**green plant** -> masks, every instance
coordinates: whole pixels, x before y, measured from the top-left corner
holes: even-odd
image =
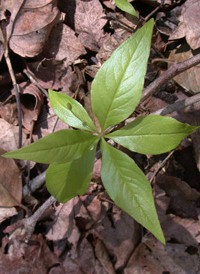
[[[115,0],[115,3],[117,7],[123,11],[124,11],[136,17],[139,17],[139,14],[138,13],[131,4],[131,3],[128,2],[128,0]]]
[[[91,93],[92,109],[99,122],[99,131],[81,104],[66,95],[49,90],[49,96],[52,108],[59,118],[77,130],[62,130],[51,134],[24,148],[4,154],[5,157],[31,160],[37,162],[50,164],[47,170],[46,179],[46,185],[49,192],[61,202],[65,202],[77,195],[84,194],[89,184],[92,174],[97,145],[99,141],[102,155],[102,162],[101,175],[104,186],[107,192],[116,204],[151,232],[163,243],[166,242],[157,216],[150,184],[143,173],[129,156],[118,150],[106,141],[109,139],[135,152],[146,154],[160,154],[173,149],[189,134],[197,128],[186,124],[181,123],[172,118],[153,115],[137,118],[132,122],[116,131],[114,127],[131,115],[140,101],[150,49],[153,26],[153,20],[151,20],[114,51],[111,57],[106,61],[98,72],[92,84]]]

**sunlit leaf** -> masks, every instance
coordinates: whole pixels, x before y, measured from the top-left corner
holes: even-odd
[[[171,150],[177,147],[182,140],[197,129],[198,127],[188,125],[180,122],[170,117],[166,117],[157,115],[148,115],[150,116],[136,118],[135,120],[121,129],[113,132],[105,137],[109,138],[132,151],[145,154],[160,154]]]
[[[150,20],[146,24],[115,50],[111,56],[103,65],[98,72],[92,84],[91,92],[92,108],[101,125],[102,131],[109,127],[118,123],[127,118],[132,113],[139,102],[140,99],[144,81],[144,77],[146,72],[151,42],[152,32],[154,21]]]
[[[69,96],[66,95],[52,90],[49,90],[49,96],[51,104],[52,107],[56,115],[64,122],[71,126],[76,128],[85,130],[94,131],[96,132],[97,130],[87,112],[80,103]]]
[[[82,157],[74,161],[61,164],[51,164],[47,170],[46,177],[46,185],[48,190],[58,201],[63,203],[78,195],[83,195],[86,191],[90,182],[92,174],[95,157],[96,146],[94,146],[93,149],[89,150],[85,153],[84,153]]]
[[[115,0],[115,3],[118,8],[136,17],[140,16],[139,15],[138,13],[134,8],[128,1],[129,0]]]
[[[9,152],[3,155],[4,157],[11,158],[30,160],[41,163],[63,163],[77,159],[81,157],[87,150],[92,148],[98,141],[98,137],[93,135],[89,133],[83,132],[79,130],[62,130],[51,134],[39,140],[34,143],[27,146],[16,151]]]
[[[121,208],[131,216],[139,223],[149,230],[151,233],[163,243],[165,243],[165,240],[163,234],[157,215],[154,203],[151,187],[145,176],[131,158],[122,152],[114,148],[103,140],[101,146],[102,156],[102,166],[101,175],[104,186],[107,192],[114,202]]]

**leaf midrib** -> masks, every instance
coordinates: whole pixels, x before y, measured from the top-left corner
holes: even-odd
[[[120,76],[120,81],[118,82],[118,86],[115,93],[113,93],[112,99],[113,99],[118,92],[123,78],[124,78],[124,76],[127,70],[127,65],[126,68],[123,73],[122,76],[121,78]],[[136,37],[135,39],[137,43],[136,49],[132,55],[131,59],[129,59],[128,65],[131,62],[134,56],[138,50],[138,45],[141,44],[142,41],[145,36],[146,35],[142,36],[142,37],[138,43]],[[103,126],[103,130],[107,129],[105,127],[105,125],[108,119],[111,107],[112,107],[114,100],[112,100],[110,105],[108,109],[107,113]]]

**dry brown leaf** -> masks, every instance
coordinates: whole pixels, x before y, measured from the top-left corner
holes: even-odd
[[[187,0],[182,6],[182,13],[179,19],[180,21],[178,28],[174,31],[170,37],[170,39],[179,39],[185,37],[186,37],[187,42],[190,46],[192,49],[196,49],[200,47],[200,15],[199,17],[200,11],[200,1],[198,0]]]
[[[98,159],[95,163],[93,169],[93,173],[92,178],[95,182],[96,181],[100,179],[101,169],[101,159]]]
[[[8,102],[5,104],[0,104],[0,117],[2,118],[10,124],[15,125],[19,124],[18,123],[17,114],[17,106],[16,102]]]
[[[0,147],[7,151],[14,150],[18,149],[18,143],[19,127],[17,126],[12,125],[5,121],[4,119],[0,118],[0,129],[1,127],[0,134]],[[22,141],[23,145],[26,145],[27,143],[26,136],[23,131]]]
[[[21,203],[22,195],[22,190],[21,173],[18,168],[13,159],[8,159],[1,156],[0,157],[0,207],[11,207],[19,205]],[[6,151],[0,148],[0,155],[1,155],[6,152]]]
[[[176,177],[164,175],[158,175],[156,179],[156,184],[164,190],[170,198],[170,202],[169,203],[167,212],[172,213],[183,218],[189,218],[198,219],[200,207],[198,206],[200,198],[200,193],[194,189],[190,187],[187,183]]]
[[[166,215],[165,220],[162,221],[162,226],[165,233],[165,236],[167,240],[175,239],[176,241],[186,245],[188,246],[192,245],[194,246],[199,244],[200,242],[200,221],[198,220],[194,220],[180,217],[172,215]]]
[[[99,1],[100,0],[90,0],[86,1],[82,0],[77,0],[76,2],[75,21],[75,30],[79,35],[78,37],[82,44],[87,48],[93,51],[98,51],[101,45],[104,34],[103,28],[107,21],[108,20],[101,18],[106,15],[103,13],[103,9]]]
[[[20,84],[21,94],[21,101],[22,117],[22,121],[23,125],[28,131],[32,131],[34,123],[37,121],[39,115],[44,99],[44,97],[40,90],[34,85],[32,84],[28,84],[25,82]]]
[[[104,62],[109,58],[114,50],[129,37],[130,37],[130,32],[125,29],[124,30],[120,24],[116,24],[115,20],[111,20],[110,23],[112,27],[115,30],[113,34],[111,35],[107,35],[104,39],[100,49],[99,50],[96,56],[101,65]],[[121,14],[120,13],[116,13],[117,18],[127,25],[131,28],[133,28],[136,26],[131,22],[125,17]]]
[[[80,236],[80,233],[77,228],[73,219],[74,212],[73,211],[74,205],[75,207],[79,200],[78,198],[74,198],[64,204],[60,204],[56,209],[55,217],[55,221],[52,227],[48,232],[45,237],[49,240],[54,241],[62,240],[62,239],[67,237],[69,242],[75,245],[78,241]]]
[[[64,76],[65,77],[69,69],[67,68],[66,67],[63,61],[58,61],[53,58],[49,59],[45,59],[41,61],[42,60],[33,63],[29,63],[28,66],[29,69],[37,80],[40,85],[45,89],[53,89],[58,90],[62,88],[63,84],[62,80]]]
[[[17,212],[16,208],[12,207],[10,208],[0,208],[0,223],[1,223],[7,219],[17,214]]]
[[[18,0],[20,1],[14,0],[1,0],[1,10],[0,14],[1,20],[6,19],[7,19],[6,12],[7,10],[10,14],[9,23],[6,27],[7,40],[8,38],[8,41],[12,33],[13,27],[13,25],[15,21],[16,17],[25,1],[26,0]]]
[[[44,49],[44,53],[47,59],[48,58],[53,58],[58,61],[64,61],[66,68],[68,64],[72,63],[81,55],[86,54],[86,50],[85,49],[76,36],[74,31],[72,29],[61,22],[59,22],[52,30],[45,48]]]
[[[31,240],[31,244],[24,244],[24,236],[21,232],[21,238],[22,239],[18,240],[13,237],[11,243],[4,237],[3,241],[3,245],[0,250],[0,273],[14,274],[17,273],[42,274],[47,273],[62,274],[66,273],[62,267],[61,267],[59,262],[55,255],[50,249],[41,234],[33,236]],[[6,239],[8,248],[5,253]],[[54,268],[57,272],[51,272]]]
[[[60,16],[57,6],[57,1],[53,0],[39,0],[35,1],[25,0],[22,6],[18,7],[18,12],[16,12],[15,5],[19,6],[17,5],[18,0],[13,2],[14,8],[11,12],[11,21],[7,28],[12,28],[11,35],[9,42],[10,48],[16,53],[24,57],[33,57],[39,54],[43,49],[43,47],[49,35],[52,28],[57,22]]]
[[[69,127],[68,125],[63,122],[56,116],[51,108],[48,110],[45,105],[44,105],[41,110],[40,116],[39,117],[34,127],[33,138],[34,141],[38,140],[40,138],[44,137],[53,132],[56,131],[63,129],[68,129]]]
[[[193,67],[174,77],[174,80],[181,86],[185,89],[189,91],[191,91],[195,93],[200,92],[200,65],[198,65]],[[191,50],[185,50],[185,46],[183,45],[182,44],[181,48],[172,51],[169,56],[169,60],[175,62],[181,62],[190,58],[193,57],[193,54]]]
[[[96,257],[100,262],[104,269],[107,274],[114,274],[116,273],[114,269],[113,265],[109,257],[109,255],[103,242],[98,239],[96,239],[95,242],[95,253]]]
[[[130,259],[127,266],[124,270],[124,274],[142,273],[143,274],[159,274],[163,273],[178,274],[195,274],[199,273],[200,265],[198,247],[194,247],[196,254],[190,254],[189,249],[190,248],[180,243],[169,243],[165,246],[163,245],[154,238],[148,237],[144,242],[139,245],[134,253]]]
[[[138,223],[137,223],[129,216],[113,205],[113,211],[108,215],[102,211],[106,211],[102,205],[102,210],[101,223],[100,221],[96,224],[94,228],[95,230],[95,234],[104,244],[109,253],[114,255],[116,260],[115,269],[119,269],[125,265],[130,255],[140,240],[141,234],[141,229]],[[112,216],[112,224],[109,216]]]

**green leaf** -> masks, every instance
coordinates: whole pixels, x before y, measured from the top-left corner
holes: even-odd
[[[146,24],[115,50],[111,56],[103,65],[98,72],[92,84],[91,91],[92,109],[99,121],[103,131],[109,127],[122,121],[128,117],[134,110],[140,100],[147,66],[147,62],[149,55],[154,20],[150,20]]]
[[[81,157],[86,151],[90,149],[98,142],[99,138],[89,133],[83,132],[79,130],[62,130],[51,134],[37,141],[36,142],[18,150],[6,153],[2,156],[9,158],[13,158],[29,160],[41,163],[48,163],[46,164],[55,163],[62,163],[72,161]]]
[[[102,167],[101,174],[102,180],[106,190],[115,203],[126,212],[131,216],[139,223],[149,230],[155,237],[163,243],[165,243],[165,240],[163,234],[157,215],[154,203],[151,187],[145,176],[131,158],[122,152],[114,148],[102,140],[101,148],[102,152]]]
[[[159,154],[164,153],[173,149],[177,147],[180,142],[188,135],[195,131],[198,127],[188,125],[180,122],[170,117],[165,117],[157,115],[148,115],[150,116],[136,118],[134,121],[124,127],[120,130],[114,131],[113,133],[106,135],[106,138],[109,138],[132,151],[139,153],[148,154]]]
[[[56,115],[64,122],[73,127],[80,129],[97,132],[97,130],[87,112],[80,103],[75,100],[69,96],[66,95],[52,90],[49,90],[49,96],[51,104],[52,107]]]
[[[74,161],[61,164],[51,164],[47,170],[46,177],[46,185],[48,190],[58,201],[63,203],[78,195],[81,195],[85,193],[87,189],[91,179],[93,168],[95,158],[96,146],[94,146],[93,149],[89,150],[80,158]]]
[[[136,17],[139,17],[139,14],[138,13],[128,1],[129,0],[115,0],[115,3],[117,7],[123,11],[124,11]]]

